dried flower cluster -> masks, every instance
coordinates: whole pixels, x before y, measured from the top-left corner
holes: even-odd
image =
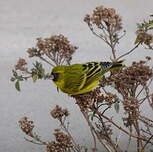
[[[87,14],[84,19],[84,20],[87,24],[89,28],[94,35],[99,38],[108,45],[111,49],[113,57],[113,58],[111,59],[116,60],[116,50],[115,48],[118,43],[119,45],[119,40],[125,35],[125,31],[124,29],[122,33],[123,26],[122,28],[122,18],[117,14],[115,9],[113,8],[107,8],[103,6],[99,6],[94,9],[92,14],[91,15]]]
[[[36,47],[34,48],[29,48],[27,52],[28,52],[30,58],[31,57],[35,57],[33,56],[42,57],[44,55],[45,55],[50,59],[57,65],[63,64],[65,62],[69,63],[71,60],[73,54],[77,48],[76,46],[71,45],[69,41],[66,37],[61,34],[59,35],[54,35],[48,38],[43,39],[38,37]]]
[[[84,109],[84,110],[88,108],[91,108],[95,102],[103,102],[104,98],[104,97],[101,93],[100,88],[96,88],[96,89],[91,92],[90,91],[87,95],[81,96],[83,95],[79,95],[71,96],[75,98],[76,102],[76,105],[77,103],[82,110]]]
[[[123,118],[124,124],[126,127],[127,127],[131,126],[135,123],[133,122],[139,118],[140,110],[139,112],[140,105],[138,99],[134,97],[130,97],[126,99],[123,101],[123,103],[124,109],[128,115],[127,117]]]
[[[53,141],[48,144],[47,147],[46,151],[49,152],[66,152],[70,151],[71,148],[73,148],[73,145],[70,137],[58,129],[56,129],[54,133],[54,135],[56,139],[56,141]]]
[[[132,66],[122,69],[121,69],[118,71],[113,72],[109,79],[109,81],[111,81],[115,83],[115,89],[119,91],[118,92],[122,94],[124,98],[128,97],[130,94],[130,96],[134,96],[137,90],[138,86],[142,86],[146,85],[147,81],[153,76],[153,72],[151,68],[148,66],[147,66],[145,61],[141,61],[139,62],[133,62]]]
[[[60,106],[56,105],[56,106],[53,110],[52,109],[50,113],[53,118],[55,119],[62,120],[63,117],[65,117],[69,116],[69,113],[67,109],[62,109]]]
[[[64,146],[68,148],[72,147],[72,143],[70,137],[64,133],[62,132],[58,129],[56,129],[54,134],[56,138],[56,141],[60,143]]]
[[[139,44],[147,46],[147,48],[153,50],[153,36],[152,32],[153,26],[153,21],[152,19],[148,21],[145,21],[144,19],[143,23],[139,24],[137,24],[138,31],[137,29],[136,33],[137,37],[136,36],[135,44]]]
[[[76,102],[76,104],[78,104],[80,108],[80,109],[84,110],[86,109],[90,109],[100,107],[99,105],[106,105],[111,106],[114,102],[115,104],[116,97],[118,97],[114,94],[109,92],[108,91],[106,95],[103,94],[100,88],[101,87],[97,87],[97,88],[90,92],[86,95],[82,96],[83,95],[78,95],[72,96],[75,98]]]
[[[109,125],[106,125],[106,124],[105,122],[105,127],[104,128],[104,124],[96,123],[96,128],[99,135],[102,139],[109,140],[108,138],[110,138],[113,133],[113,131],[111,127],[113,126]]]
[[[26,133],[27,135],[31,135],[34,127],[33,121],[28,120],[28,118],[26,117],[24,117],[19,120],[19,125],[22,131]]]
[[[15,64],[15,69],[18,70],[23,71],[27,71],[27,67],[24,67],[27,65],[27,61],[26,63],[25,59],[19,58],[19,59],[16,65]]]
[[[142,44],[144,44],[148,46],[150,46],[153,42],[153,35],[148,33],[146,33],[148,32],[142,29],[141,29],[136,32],[137,36],[135,43],[139,43],[138,42]]]
[[[84,19],[84,21],[88,24],[92,24],[90,23],[97,25],[99,27],[103,28],[103,25],[105,22],[106,26],[111,27],[109,28],[114,30],[112,31],[120,31],[122,28],[122,21],[121,17],[117,14],[114,8],[106,8],[102,6],[98,6],[100,7],[96,7],[91,16],[90,15],[86,15]]]

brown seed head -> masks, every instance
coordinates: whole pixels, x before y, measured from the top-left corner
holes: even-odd
[[[33,121],[28,120],[28,118],[26,117],[22,117],[19,121],[19,125],[23,132],[24,132],[29,135],[33,134],[32,133],[32,131],[34,127]]]
[[[56,129],[54,134],[57,142],[64,146],[68,148],[69,146],[69,148],[73,146],[72,145],[71,138],[67,135],[58,129]]]
[[[133,64],[129,67],[122,69],[121,69],[118,71],[113,71],[111,75],[108,80],[115,83],[115,87],[124,97],[129,95],[130,94],[131,96],[134,95],[135,92],[137,87],[140,85],[144,86],[147,82],[153,75],[153,71],[147,64],[146,66],[146,61],[141,61],[139,62],[133,62]]]
[[[26,63],[25,59],[20,58],[15,66],[15,69],[18,70],[22,71],[26,71],[27,69],[25,66],[27,65],[27,61]]]
[[[89,24],[92,24],[90,23],[97,25],[99,28],[101,25],[102,24],[106,24],[106,26],[110,27],[110,28],[114,30],[112,31],[118,31],[122,29],[122,21],[121,17],[117,14],[114,8],[106,8],[103,6],[98,6],[100,7],[96,7],[94,11],[93,9],[93,13],[92,13],[90,17],[90,15],[86,15],[84,19],[85,22]]]
[[[51,115],[54,119],[58,119],[61,120],[63,116],[64,117],[70,116],[69,115],[69,113],[67,109],[62,109],[60,106],[56,105],[56,106],[53,110],[52,109],[50,113]]]
[[[69,149],[73,148],[73,145],[70,137],[58,129],[55,129],[54,136],[55,134],[56,141],[53,141],[49,143],[48,144],[46,148],[46,151],[49,152],[67,152],[67,149]]]
[[[37,38],[37,43],[35,48],[29,48],[27,51],[29,55],[29,57],[38,56],[46,55],[47,56],[53,60],[57,64],[62,64],[63,60],[66,60],[68,63],[71,59],[73,54],[77,48],[76,46],[71,45],[68,39],[68,38],[61,34],[59,35],[54,35],[48,38],[43,39],[41,38]]]

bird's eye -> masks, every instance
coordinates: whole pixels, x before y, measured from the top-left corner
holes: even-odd
[[[54,72],[51,73],[52,79],[53,81],[57,81],[58,77],[59,77],[59,73],[52,73]]]

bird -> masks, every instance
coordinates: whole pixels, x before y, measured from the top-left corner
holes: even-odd
[[[124,67],[123,62],[125,60],[120,60],[122,61],[114,62],[89,62],[81,64],[63,65],[58,65],[54,67],[53,68],[51,72],[50,77],[57,87],[59,89],[63,92],[68,94],[69,95],[80,95],[88,93],[93,90],[96,86],[98,86],[100,79],[101,81],[103,77],[106,72],[118,69]]]

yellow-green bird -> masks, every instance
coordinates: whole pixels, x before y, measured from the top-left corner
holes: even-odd
[[[123,59],[122,61],[116,62],[88,62],[84,64],[75,64],[67,66],[65,65],[60,65],[53,68],[51,74],[51,78],[56,85],[61,91],[70,95],[77,95],[84,94],[89,92],[97,86],[100,80],[102,80],[103,76],[106,72],[124,67],[123,63],[122,65]]]

